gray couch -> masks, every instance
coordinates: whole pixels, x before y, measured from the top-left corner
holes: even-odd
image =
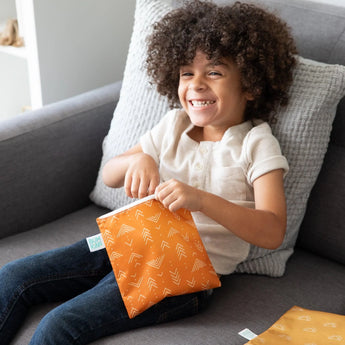
[[[99,232],[94,218],[107,211],[90,203],[89,194],[94,186],[102,153],[102,141],[107,132],[119,95],[121,82],[110,85],[45,107],[41,109],[0,122],[0,165],[1,169],[0,188],[0,266],[17,258],[71,243]],[[247,327],[257,333],[263,332],[293,305],[345,315],[345,227],[343,218],[345,199],[345,98],[338,107],[330,143],[321,172],[312,192],[294,253],[288,262],[285,275],[280,278],[242,274],[230,275],[222,279],[222,288],[215,291],[212,305],[204,312],[191,318],[116,335],[93,343],[131,345],[135,344],[196,345],[216,344],[238,345],[247,342],[236,333]],[[264,1],[273,5],[291,26],[301,55],[323,62],[345,64],[345,8],[294,0]],[[21,345],[27,344],[39,320],[53,305],[45,305],[33,310],[20,332],[12,344]]]

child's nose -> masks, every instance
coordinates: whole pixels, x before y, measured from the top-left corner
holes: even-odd
[[[201,76],[194,76],[192,80],[191,80],[189,85],[189,89],[196,91],[201,91],[205,89],[206,89],[207,86],[203,77]]]

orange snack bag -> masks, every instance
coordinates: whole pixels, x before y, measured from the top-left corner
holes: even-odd
[[[259,345],[263,344],[272,345],[296,344],[307,345],[326,345],[345,344],[345,316],[336,314],[311,310],[306,309],[296,306],[295,306],[289,310],[276,322],[266,331],[245,344],[248,345]]]
[[[172,213],[151,196],[97,218],[97,222],[102,235],[123,300],[130,318],[134,317],[168,296],[185,294],[218,287],[221,285],[218,277],[210,261],[190,212],[182,208],[176,213]]]

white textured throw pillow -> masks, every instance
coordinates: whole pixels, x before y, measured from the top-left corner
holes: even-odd
[[[272,276],[280,276],[284,273],[286,262],[292,253],[300,225],[304,215],[308,198],[321,167],[328,144],[333,120],[338,102],[345,95],[345,67],[337,65],[328,65],[301,58],[294,72],[294,80],[290,92],[291,97],[288,106],[280,110],[277,116],[278,121],[273,127],[273,132],[280,142],[283,153],[289,161],[290,169],[285,181],[288,215],[287,235],[282,245],[278,250],[268,250],[252,246],[248,259],[237,267],[237,272],[265,274]],[[146,52],[145,39],[152,24],[172,9],[164,0],[137,0],[134,28],[126,65],[122,89],[119,102],[115,111],[110,130],[104,142],[101,167],[112,157],[126,150],[138,142],[140,136],[147,130],[155,125],[168,109],[168,103],[150,85],[143,67]],[[123,189],[116,190],[106,187],[101,180],[101,174],[99,174],[95,188],[91,195],[91,199],[97,204],[113,209],[131,201],[125,195]]]

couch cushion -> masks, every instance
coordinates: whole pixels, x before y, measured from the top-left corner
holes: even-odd
[[[0,168],[1,172],[0,185],[0,203],[1,207],[0,230],[0,238],[31,229],[86,206],[90,203],[89,194],[94,185],[102,155],[101,146],[104,136],[108,130],[111,117],[116,102],[115,97],[119,92],[121,83],[116,83],[49,105],[31,112],[25,113],[0,121]]]
[[[136,330],[108,337],[93,343],[99,345],[117,344],[130,345],[134,344],[151,345],[179,345],[184,344],[194,345],[224,344],[239,345],[245,342],[237,333],[247,327],[256,333],[261,333],[277,320],[283,313],[295,305],[311,309],[335,313],[343,314],[345,302],[344,289],[345,273],[344,266],[322,258],[298,249],[288,262],[285,275],[281,278],[273,278],[255,275],[237,274],[230,275],[222,278],[222,287],[215,290],[210,307],[200,314],[193,317],[166,324]],[[90,206],[37,229],[0,240],[0,267],[13,259],[69,244],[91,235],[99,233],[95,219],[107,211],[95,206]],[[50,304],[34,309],[11,345],[18,345],[27,344],[43,315],[57,304]],[[314,274],[316,266],[318,273]]]
[[[183,344],[194,345],[242,345],[247,341],[238,335],[238,332],[245,328],[251,329],[254,333],[259,334],[267,329],[282,315],[294,305],[298,305],[304,308],[340,314],[344,314],[345,297],[343,292],[345,273],[343,266],[307,253],[298,249],[288,262],[285,276],[281,278],[272,278],[264,276],[241,274],[235,274],[222,278],[222,287],[214,291],[214,296],[208,309],[194,317],[152,327],[143,328],[113,336],[93,343],[99,345],[117,344],[128,345],[136,344],[147,345],[179,345]],[[315,267],[318,267],[318,274],[315,274]]]
[[[211,344],[224,345],[241,345],[246,341],[236,333],[247,327],[256,333],[261,333],[277,320],[282,314],[295,305],[311,309],[336,313],[344,313],[345,298],[344,293],[345,270],[343,266],[298,249],[288,262],[286,273],[283,278],[273,278],[257,275],[233,274],[222,278],[222,287],[215,290],[211,304],[208,309],[198,315],[171,323],[154,326],[123,333],[102,339],[91,344],[104,345],[116,344],[129,345],[135,344],[148,345],[179,345],[183,344],[196,345],[207,345]],[[95,219],[106,211],[95,206],[91,206],[69,215],[57,221],[31,231],[0,240],[1,261],[0,266],[13,259],[75,242],[83,238],[98,233]],[[39,321],[55,304],[51,304],[34,308],[24,326],[10,345],[20,345],[28,343]],[[315,266],[319,271],[315,275]]]
[[[86,237],[93,235],[98,234],[99,230],[96,222],[96,218],[105,213],[106,209],[91,205],[76,212],[72,213],[53,222],[44,225],[33,230],[7,237],[0,240],[0,267],[18,258],[25,257],[36,253],[64,246],[74,243]]]
[[[252,246],[248,259],[237,268],[241,272],[257,273],[278,276],[283,274],[287,258],[291,255],[305,210],[309,194],[318,174],[327,148],[331,126],[334,117],[336,105],[344,93],[345,85],[345,67],[321,64],[317,64],[309,60],[301,59],[295,71],[294,81],[290,91],[291,99],[288,107],[281,110],[278,115],[278,123],[273,129],[290,164],[290,172],[286,180],[286,190],[288,210],[288,222],[287,235],[283,244],[278,251],[271,251]],[[105,140],[101,169],[106,161],[128,148],[137,142],[141,134],[158,122],[168,108],[166,101],[151,87],[143,67],[145,59],[145,38],[149,31],[148,27],[158,20],[171,9],[163,0],[138,0],[135,15],[135,20],[132,39],[128,55],[122,90],[119,103],[116,109],[109,133]],[[99,174],[94,191],[91,195],[92,200],[98,204],[113,209],[129,202],[122,189],[118,190],[109,188],[104,185]]]

